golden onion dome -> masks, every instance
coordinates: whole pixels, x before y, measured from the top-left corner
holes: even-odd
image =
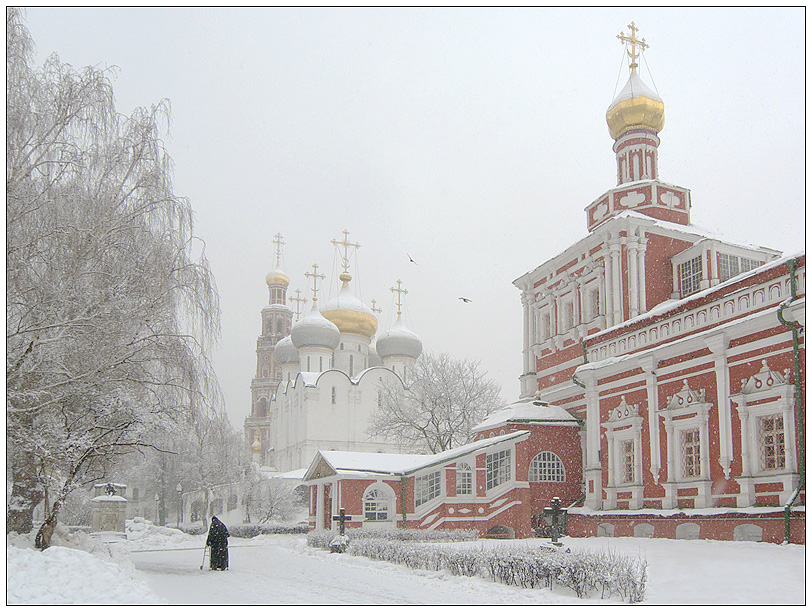
[[[664,127],[664,104],[661,98],[643,83],[636,71],[632,71],[628,82],[609,108],[605,114],[611,137],[616,140],[629,128],[637,126],[647,127],[658,133]]]
[[[279,286],[288,287],[289,283],[289,278],[280,269],[276,268],[266,276],[266,283],[269,287],[274,286]]]
[[[338,278],[343,281],[343,285],[337,297],[326,304],[321,312],[323,317],[335,324],[342,334],[355,334],[371,339],[377,331],[377,319],[371,309],[355,297],[347,286],[351,277],[348,273],[343,273]]]

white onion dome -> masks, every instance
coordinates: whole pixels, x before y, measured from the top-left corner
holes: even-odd
[[[298,351],[294,345],[290,335],[279,340],[274,349],[274,358],[277,363],[281,365],[292,364],[299,364],[299,356]]]
[[[645,85],[636,70],[630,74],[628,82],[612,103],[606,113],[606,119],[612,138],[616,140],[626,129],[638,126],[647,127],[659,133],[664,126],[664,104],[660,96]]]
[[[405,357],[413,359],[417,359],[422,352],[422,342],[417,335],[406,327],[402,322],[399,316],[396,322],[390,330],[379,337],[376,344],[377,353],[383,359],[394,357]]]
[[[281,286],[287,288],[289,284],[289,279],[280,268],[276,268],[266,276],[266,283],[269,287],[276,286]]]
[[[333,351],[338,346],[340,336],[339,329],[322,315],[315,304],[308,315],[303,317],[292,326],[290,337],[294,346],[298,350],[305,348],[325,348]]]
[[[336,325],[342,334],[355,334],[371,339],[377,331],[377,319],[371,309],[354,296],[348,286],[348,282],[351,278],[350,274],[343,273],[338,278],[344,282],[337,297],[326,304],[322,311],[323,316]]]

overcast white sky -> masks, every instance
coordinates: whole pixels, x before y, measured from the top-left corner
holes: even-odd
[[[113,89],[121,112],[169,98],[174,117],[167,147],[175,162],[175,193],[190,197],[216,278],[223,308],[223,339],[213,358],[232,423],[239,428],[248,412],[261,308],[269,301],[264,278],[273,265],[273,234],[285,236],[284,264],[291,281],[289,297],[298,289],[308,295],[305,273],[316,262],[329,276],[319,297],[335,296],[338,284],[331,241],[349,229],[351,241],[360,243],[354,284],[365,302],[378,301],[381,331],[393,325],[396,310],[390,289],[400,278],[408,291],[406,324],[422,338],[425,350],[475,360],[502,386],[505,402],[518,399],[522,341],[521,295],[511,282],[587,234],[584,207],[616,183],[614,156],[604,113],[628,76],[618,35],[633,19],[650,46],[641,73],[665,100],[666,120],[659,149],[661,179],[692,189],[692,222],[733,239],[793,252],[805,247],[805,14],[803,9],[543,9],[253,9],[29,8],[25,20],[37,46],[39,64],[52,51],[74,66],[119,66]]]

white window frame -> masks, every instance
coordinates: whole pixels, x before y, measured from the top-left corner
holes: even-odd
[[[442,494],[442,488],[443,484],[442,471],[440,469],[415,477],[415,506],[416,508],[425,504],[438,497]]]
[[[551,451],[542,451],[535,456],[530,462],[528,470],[528,482],[566,482],[566,470],[562,461],[559,456]]]
[[[492,490],[512,480],[513,468],[512,469],[513,455],[511,448],[505,448],[486,454],[486,491]]]
[[[621,396],[620,404],[610,412],[607,421],[600,426],[606,430],[606,436],[608,449],[607,456],[607,468],[608,481],[606,489],[607,497],[603,502],[604,509],[617,509],[618,493],[631,492],[631,497],[628,501],[630,510],[642,508],[643,496],[642,440],[642,426],[643,418],[640,414],[638,405],[631,405],[626,402],[625,396]],[[634,448],[634,478],[632,482],[624,482],[624,468],[622,446],[624,441],[632,441]]]
[[[695,488],[699,489],[693,503],[698,508],[711,506],[711,485],[709,453],[709,412],[713,404],[705,400],[705,390],[692,390],[686,380],[679,392],[669,397],[667,407],[660,411],[660,416],[664,419],[666,434],[667,466],[667,479],[663,484],[666,491],[663,508],[676,508],[679,488]],[[682,438],[684,431],[699,429],[700,439],[700,474],[696,476],[686,476],[682,468],[684,464]]]
[[[784,484],[783,491],[779,493],[779,501],[782,505],[787,502],[792,492],[799,482],[796,454],[796,446],[794,404],[794,385],[790,384],[788,371],[781,373],[770,370],[765,361],[760,372],[745,381],[741,392],[730,397],[739,414],[742,425],[741,434],[742,475],[736,479],[742,489],[738,501],[739,507],[748,507],[756,503],[755,484],[780,481]],[[784,469],[763,470],[760,461],[760,438],[758,428],[759,418],[779,414],[783,416],[785,463]]]
[[[474,479],[475,472],[470,463],[463,461],[459,461],[456,466],[456,487],[455,485],[456,496],[470,496],[474,494]],[[467,490],[461,490],[460,486],[462,474],[467,482]]]

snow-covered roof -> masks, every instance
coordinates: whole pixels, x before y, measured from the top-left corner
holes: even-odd
[[[633,70],[625,86],[611,104],[609,108],[611,110],[614,106],[620,102],[640,96],[645,96],[658,101],[662,102],[661,97],[644,83],[637,72]]]
[[[318,451],[304,477],[304,481],[313,478],[312,473],[322,460],[326,461],[336,474],[384,474],[396,476],[407,475],[424,468],[439,464],[451,462],[456,458],[476,452],[493,445],[512,440],[517,441],[530,435],[528,431],[519,431],[474,442],[433,455],[374,453],[335,451]]]
[[[505,423],[524,423],[539,422],[554,425],[560,425],[571,426],[578,425],[578,419],[561,407],[547,403],[534,398],[520,400],[489,416],[481,423],[471,430],[475,432],[489,429]]]

